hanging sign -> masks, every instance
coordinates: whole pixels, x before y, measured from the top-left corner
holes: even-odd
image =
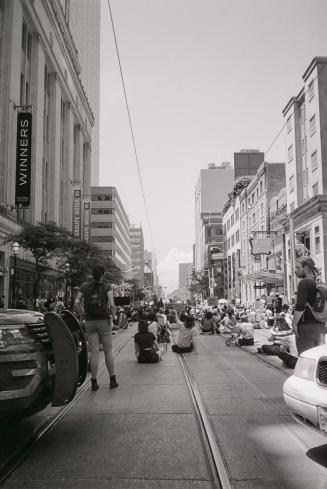
[[[89,241],[90,235],[90,202],[84,202],[84,214],[83,233],[83,238],[85,241]]]
[[[16,153],[16,176],[15,199],[15,206],[25,208],[30,206],[31,200],[31,155],[32,133],[32,113],[28,112],[18,112],[17,117],[17,130]]]
[[[81,190],[79,189],[74,189],[73,206],[73,237],[77,239],[81,239]]]

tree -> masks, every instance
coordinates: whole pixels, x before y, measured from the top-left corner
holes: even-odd
[[[237,179],[234,184],[233,188],[228,194],[228,198],[226,202],[223,207],[223,214],[227,211],[230,206],[232,202],[243,190],[243,189],[247,187],[251,181],[253,177],[249,176],[242,176]]]
[[[22,229],[17,233],[10,235],[4,242],[12,242],[17,241],[22,248],[31,252],[35,260],[36,274],[36,279],[33,285],[33,301],[34,307],[38,292],[39,284],[42,273],[46,268],[49,268],[50,262],[57,253],[62,253],[69,248],[72,238],[71,233],[51,222],[45,224],[39,223],[35,225],[26,222],[22,224]]]

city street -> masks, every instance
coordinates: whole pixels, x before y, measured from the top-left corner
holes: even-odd
[[[154,365],[138,365],[134,359],[133,332],[132,327],[123,333],[129,340],[116,358],[117,376],[120,387],[109,392],[107,372],[100,376],[100,390],[96,393],[88,390],[54,428],[36,444],[26,460],[13,473],[3,486],[7,489],[76,488],[152,488],[205,489],[217,486],[211,474],[206,448],[201,437],[201,432],[179,356],[169,351],[163,361]],[[199,352],[185,355],[188,367],[196,383],[215,437],[231,487],[236,489],[265,488],[294,489],[327,488],[327,439],[298,424],[290,416],[282,398],[282,385],[290,371],[277,368],[245,350],[225,346],[223,336],[200,335],[199,340]],[[19,433],[28,434],[34,421],[36,426],[40,418],[51,414],[51,410],[19,423]],[[268,330],[256,330],[256,338],[265,340]],[[277,358],[276,367],[281,366]]]

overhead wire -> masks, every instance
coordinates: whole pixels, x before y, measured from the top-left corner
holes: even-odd
[[[130,110],[128,101],[127,92],[125,84],[123,71],[120,57],[118,44],[112,11],[111,7],[110,0],[108,0],[108,5],[111,22],[113,33],[116,51],[122,84],[129,123],[132,139],[139,180],[140,185],[143,199],[147,222],[149,230],[154,253],[156,256],[156,249],[153,237],[152,228],[144,189],[142,176],[140,167],[139,160],[134,132]]]
[[[274,138],[272,142],[267,149],[264,154],[267,155],[267,154],[274,145],[279,138],[285,128],[287,124],[287,120],[286,120],[277,134]],[[319,68],[316,76],[312,79],[310,84],[308,88],[304,93],[304,97],[306,96],[311,87],[311,83],[313,83],[317,80],[319,75],[326,66],[326,64],[322,64],[320,68]]]

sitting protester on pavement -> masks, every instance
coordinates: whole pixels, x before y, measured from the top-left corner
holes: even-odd
[[[248,321],[248,317],[247,314],[242,314],[240,317],[240,323],[238,324],[237,331],[237,335],[236,344],[239,346],[245,346],[254,345],[254,328],[253,323]]]
[[[139,320],[139,331],[135,334],[134,338],[135,348],[135,353],[138,363],[157,363],[162,357],[164,350],[160,349],[156,338],[153,333],[149,332],[148,327],[148,322],[145,320]]]
[[[184,314],[181,314],[181,320],[184,321],[179,323],[180,325],[178,338],[176,344],[172,345],[172,350],[177,353],[182,353],[194,351],[196,354],[197,346],[196,336],[197,336],[195,325],[195,317]]]
[[[214,319],[211,311],[207,311],[206,313],[203,321],[201,334],[209,333],[214,334],[215,330],[215,321]]]

